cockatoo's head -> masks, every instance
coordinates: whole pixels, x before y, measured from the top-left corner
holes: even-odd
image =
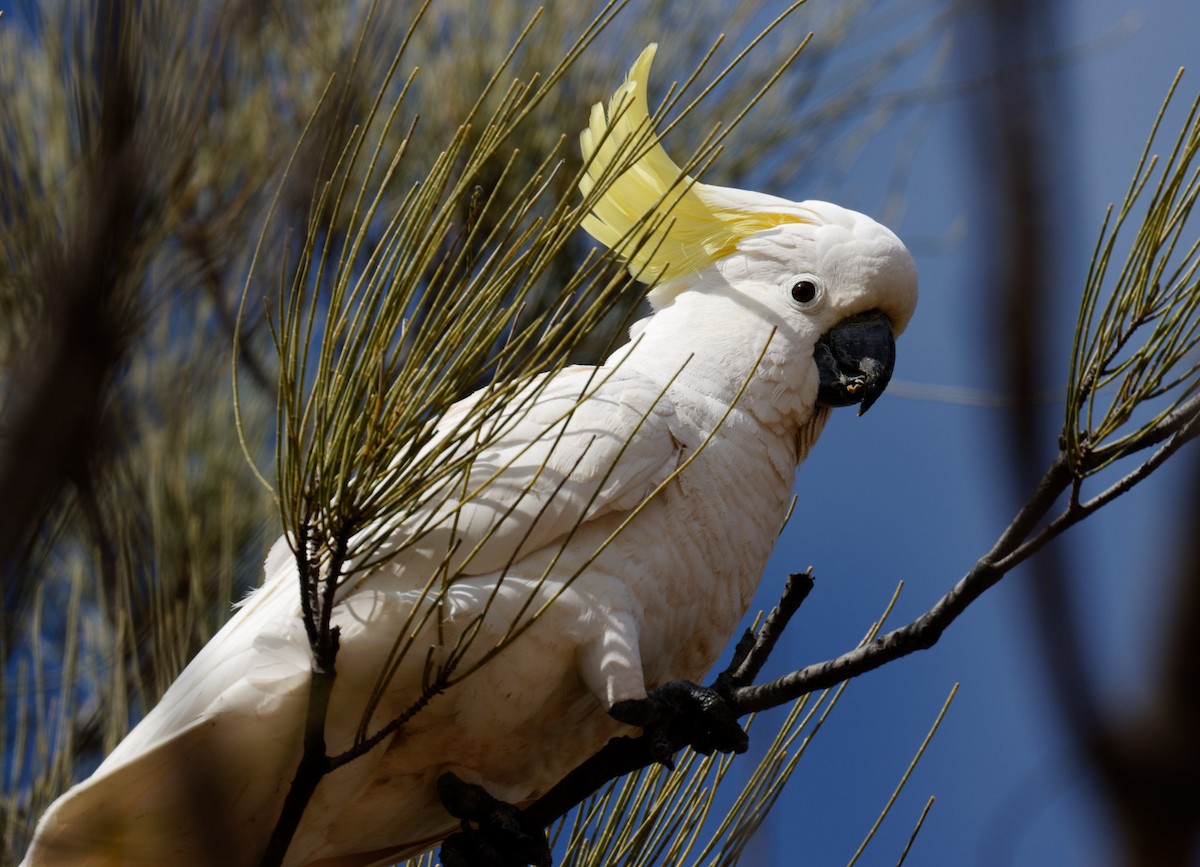
[[[794,202],[764,194],[702,184],[683,173],[658,143],[649,117],[646,80],[657,45],[651,45],[642,53],[607,109],[597,104],[580,139],[587,168],[580,186],[591,209],[582,226],[594,237],[623,257],[635,278],[654,285],[648,298],[656,311],[680,302],[689,294],[717,293],[733,297],[770,323],[790,346],[812,353],[817,383],[816,402],[830,407],[858,403],[862,413],[879,397],[890,379],[895,356],[894,339],[906,327],[917,301],[917,273],[910,253],[892,231],[864,215],[823,201]]]

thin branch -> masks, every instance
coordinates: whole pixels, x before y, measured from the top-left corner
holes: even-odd
[[[1086,501],[1077,503],[1049,524],[1044,531],[1028,543],[1035,550],[1047,541],[1128,491],[1147,477],[1186,444],[1200,435],[1200,400],[1193,399],[1147,433],[1146,440],[1139,448],[1147,447],[1152,443],[1166,442],[1149,459],[1099,494]],[[1163,435],[1159,427],[1171,429],[1171,433]]]
[[[808,596],[814,585],[811,566],[806,572],[789,574],[780,601],[772,610],[757,635],[749,629],[738,644],[732,661],[726,671],[717,677],[717,690],[727,696],[737,687],[752,684],[793,616]]]
[[[917,765],[939,728],[958,690],[957,682],[952,688],[938,715],[893,792],[877,820],[850,861],[847,867],[852,867],[860,858],[890,812],[904,787],[907,783]]]
[[[934,797],[930,796],[926,803],[903,851],[897,863],[897,867],[901,867],[906,859],[916,839],[922,828],[926,818],[935,801]]]
[[[1167,414],[1155,424],[1131,439],[1091,453],[1088,468],[1110,462],[1116,458],[1124,457],[1158,444],[1187,430],[1187,440],[1196,436],[1195,421],[1200,414],[1200,394],[1194,396]]]
[[[318,611],[306,606],[304,616],[313,661],[306,713],[302,755],[260,863],[260,867],[278,867],[282,864],[308,804],[319,783],[333,768],[325,738],[326,722],[336,676],[336,659],[340,644],[338,627],[331,625],[331,610],[333,606],[333,591],[344,566],[349,541],[344,534],[334,539],[333,552],[326,574]],[[316,563],[302,549],[297,552],[297,560],[303,562],[299,589],[302,598],[320,582],[320,571]]]

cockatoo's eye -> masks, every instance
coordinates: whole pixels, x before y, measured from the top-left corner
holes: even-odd
[[[803,275],[793,281],[787,291],[792,305],[798,309],[806,311],[810,311],[820,304],[824,296],[823,286],[819,279],[810,275]]]

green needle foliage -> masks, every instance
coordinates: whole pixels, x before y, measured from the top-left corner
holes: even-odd
[[[1079,480],[1143,448],[1170,417],[1177,414],[1200,385],[1200,353],[1196,352],[1200,336],[1200,240],[1193,240],[1190,219],[1200,193],[1200,98],[1194,101],[1165,160],[1150,154],[1160,126],[1183,72],[1174,81],[1157,118],[1122,204],[1107,215],[1084,289],[1071,362],[1066,408],[1065,447],[1073,471]],[[1140,203],[1141,218],[1123,262],[1114,264],[1116,244]]]

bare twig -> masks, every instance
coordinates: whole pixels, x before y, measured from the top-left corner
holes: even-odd
[[[934,797],[930,796],[924,807],[901,855],[897,863],[897,867],[901,867],[906,859],[922,827],[927,816],[935,801]]]
[[[862,855],[894,805],[901,792],[911,776],[917,764],[932,740],[943,720],[958,690],[958,684],[954,684],[938,715],[878,818],[849,862],[848,867],[852,867]],[[920,821],[917,827],[919,831]],[[911,838],[908,845],[911,846]],[[905,850],[906,854],[909,846]]]
[[[717,678],[716,688],[728,697],[736,687],[752,684],[793,616],[808,596],[814,585],[811,566],[806,572],[789,574],[779,603],[773,608],[757,635],[748,629],[736,648],[733,660],[726,671]]]

